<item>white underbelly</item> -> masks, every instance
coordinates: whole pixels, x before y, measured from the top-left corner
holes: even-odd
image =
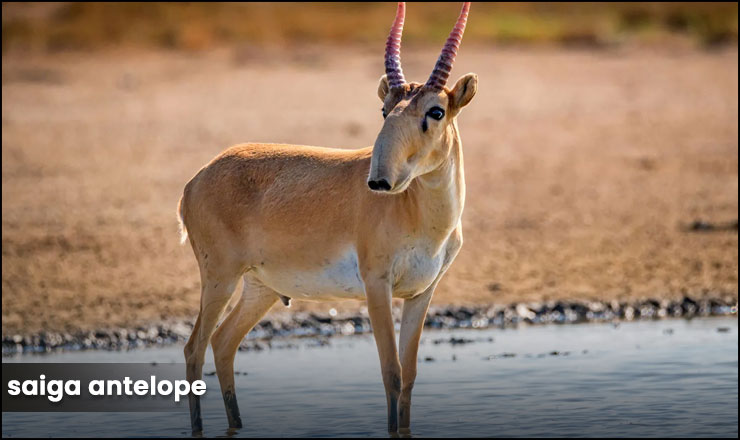
[[[317,256],[316,264],[305,264],[300,268],[290,265],[267,262],[253,268],[255,277],[266,286],[285,296],[301,300],[326,301],[349,299],[365,299],[365,286],[360,274],[358,256],[355,248],[349,248],[344,252],[331,258]],[[391,280],[394,297],[407,299],[425,291],[434,281],[443,268],[447,251],[445,246],[434,254],[423,246],[416,246],[405,252],[397,254],[392,265],[388,268],[393,275]]]
[[[319,259],[314,267],[300,269],[277,265],[273,267],[269,264],[253,268],[255,277],[268,287],[285,296],[297,299],[323,301],[321,300],[361,299],[365,298],[364,287],[360,274],[357,254],[354,249],[349,249],[338,257],[330,259]]]

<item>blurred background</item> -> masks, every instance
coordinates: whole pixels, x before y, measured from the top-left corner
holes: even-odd
[[[387,33],[389,4],[375,2],[362,3],[289,3],[285,4],[255,3],[240,4],[228,3],[106,3],[9,3],[3,6],[3,49],[47,52],[106,49],[117,47],[205,50],[226,44],[272,45],[277,44],[360,44],[375,48]],[[737,4],[704,2],[684,3],[531,3],[475,3],[475,25],[466,30],[466,43],[530,44],[602,47],[633,41],[644,43],[662,43],[683,39],[702,47],[737,43]],[[437,44],[448,35],[456,8],[453,3],[432,3],[408,8],[404,44]]]
[[[375,89],[383,70],[383,48],[396,6],[390,3],[241,4],[211,3],[2,3],[2,334],[83,330],[195,317],[200,297],[198,269],[189,246],[180,246],[175,210],[184,184],[209,160],[228,146],[246,141],[279,142],[349,148],[371,146],[383,122]],[[737,3],[561,3],[474,4],[451,81],[472,70],[480,76],[479,94],[459,118],[465,153],[468,194],[463,219],[465,246],[435,294],[434,305],[538,302],[565,299],[600,301],[702,297],[737,298],[738,104]],[[425,81],[459,12],[460,3],[408,4],[401,56],[407,80]],[[293,310],[359,309],[361,303],[316,304],[294,301]]]

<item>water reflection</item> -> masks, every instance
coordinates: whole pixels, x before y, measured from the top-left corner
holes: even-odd
[[[738,323],[735,317],[624,323],[620,325],[599,324],[542,326],[502,330],[425,332],[419,354],[420,362],[412,406],[412,429],[415,436],[476,437],[505,436],[738,436]],[[370,335],[332,339],[329,347],[291,341],[293,347],[260,352],[239,352],[235,368],[237,392],[245,428],[229,431],[216,376],[205,376],[209,391],[202,400],[205,435],[227,437],[288,436],[355,437],[386,437],[385,400],[377,354]],[[188,413],[181,414],[55,414],[3,413],[2,436],[190,436]],[[12,358],[3,361],[92,362],[182,362],[180,347],[122,352],[61,353],[47,356]],[[212,363],[205,364],[204,373],[216,371]]]

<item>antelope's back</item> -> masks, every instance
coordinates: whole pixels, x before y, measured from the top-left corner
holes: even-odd
[[[231,239],[241,240],[257,233],[295,234],[297,227],[318,235],[322,233],[342,234],[343,225],[348,225],[358,214],[362,199],[367,194],[366,181],[372,149],[348,150],[296,145],[250,143],[233,146],[216,157],[196,174],[185,187],[181,205],[181,215],[190,237],[213,239],[222,232]]]

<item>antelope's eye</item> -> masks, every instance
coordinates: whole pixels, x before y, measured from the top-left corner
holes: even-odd
[[[444,116],[445,115],[444,110],[438,107],[433,107],[427,112],[427,116],[428,116],[436,120],[441,120]]]

